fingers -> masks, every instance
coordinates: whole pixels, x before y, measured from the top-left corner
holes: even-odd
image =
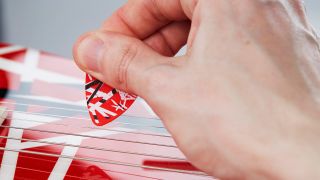
[[[192,12],[195,7],[197,0],[131,0],[121,8],[112,15],[103,25],[102,29],[110,31],[117,32],[132,36],[140,39],[144,39],[148,37],[160,29],[168,24],[173,21],[182,21],[187,20],[192,18]]]
[[[174,22],[161,29],[156,33],[144,40],[145,43],[151,47],[156,51],[161,54],[165,56],[174,56],[186,43],[188,38],[190,27],[190,21],[183,21],[181,22]]]
[[[304,5],[304,1],[298,0],[287,0],[289,1],[284,1],[285,5],[286,5],[288,10],[291,11],[292,11],[292,15],[305,27],[312,29],[312,28],[308,22],[308,20],[306,14],[306,10]]]
[[[94,33],[90,33],[81,38],[76,44],[74,48],[74,56],[76,62],[81,69],[113,87],[128,92],[144,97],[144,95],[148,89],[150,83],[149,78],[154,73],[156,73],[157,66],[161,66],[161,69],[168,67],[168,68],[172,67],[173,61],[166,57],[162,56],[154,51],[148,46],[141,41],[131,37],[111,32],[96,32]]]

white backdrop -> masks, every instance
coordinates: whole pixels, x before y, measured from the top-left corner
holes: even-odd
[[[98,27],[104,19],[110,15],[115,9],[125,2],[125,0],[0,0],[0,41],[4,41],[17,44],[24,45],[41,49],[67,57],[71,57],[71,51],[72,45],[78,36],[84,32]],[[306,3],[309,16],[313,22],[315,27],[320,30],[320,0],[306,0]]]

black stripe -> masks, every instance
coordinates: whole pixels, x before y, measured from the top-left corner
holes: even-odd
[[[99,102],[103,103],[102,104],[106,102],[106,100],[105,99],[101,99]]]
[[[101,81],[100,84],[98,86],[95,90],[87,101],[87,104],[89,104],[89,103],[97,93],[102,86],[103,84]]]
[[[123,109],[121,110],[125,110],[125,108],[120,104],[117,105],[119,106]]]
[[[8,89],[0,89],[0,98],[5,98],[9,91]]]
[[[98,80],[95,80],[85,85],[85,90],[86,90],[93,86],[97,84],[102,83],[102,82]]]
[[[114,88],[112,91],[113,94],[116,94],[117,92],[116,88],[115,90]]]

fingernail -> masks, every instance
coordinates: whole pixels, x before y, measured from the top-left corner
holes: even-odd
[[[93,36],[89,36],[82,40],[82,41],[80,44],[78,51],[78,55],[79,59],[81,62],[88,70],[93,71],[99,71],[99,67],[98,62],[101,57],[103,51],[104,43],[102,40],[97,37]]]

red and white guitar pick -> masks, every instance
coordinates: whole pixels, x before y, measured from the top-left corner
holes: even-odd
[[[86,81],[85,90],[88,110],[91,118],[94,124],[98,126],[102,126],[109,123],[114,120],[121,115],[132,105],[135,100],[137,96],[118,90],[107,85],[91,76],[92,75],[86,74]]]

